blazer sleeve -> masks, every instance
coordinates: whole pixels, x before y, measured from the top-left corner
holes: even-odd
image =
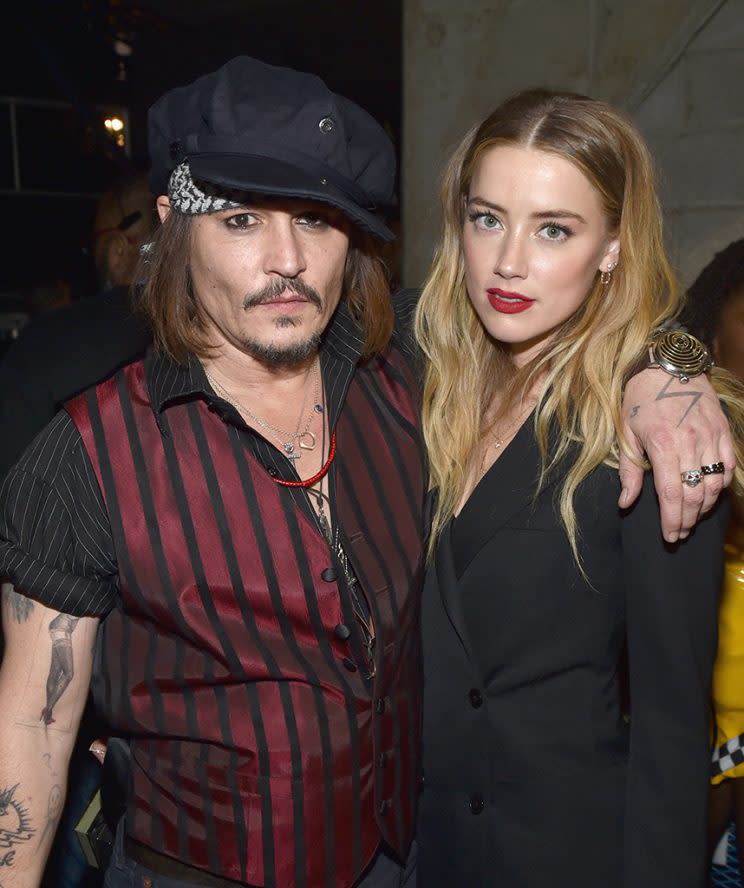
[[[625,819],[623,888],[699,888],[703,883],[706,864],[706,827],[710,753],[709,728],[710,683],[717,642],[717,607],[723,572],[723,543],[728,513],[725,501],[700,522],[687,541],[677,545],[665,544],[660,529],[659,510],[651,476],[647,474],[639,502],[622,517],[621,526],[625,579],[631,712]]]

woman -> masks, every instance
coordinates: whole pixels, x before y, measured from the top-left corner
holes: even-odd
[[[611,108],[581,96],[533,91],[514,96],[467,135],[446,167],[443,189],[444,231],[416,316],[416,333],[426,358],[424,420],[433,486],[438,489],[431,544],[434,555],[424,595],[424,788],[418,836],[421,886],[692,888],[703,880],[708,766],[708,694],[716,640],[716,603],[725,519],[721,509],[699,525],[691,539],[679,548],[665,545],[658,531],[658,509],[650,478],[637,505],[623,514],[616,512],[621,389],[652,329],[677,313],[679,302],[663,249],[660,214],[648,152],[632,125]],[[632,716],[630,728],[622,717],[616,675],[627,642]],[[733,382],[727,380],[727,400],[737,410]]]
[[[713,677],[713,699],[715,718],[715,732],[711,783],[709,821],[709,844],[713,851],[732,818],[736,823],[736,837],[739,860],[744,862],[744,504],[737,496],[733,502],[725,549],[725,567],[719,614],[719,642]],[[705,342],[718,366],[728,369],[740,379],[744,379],[744,238],[730,244],[718,253],[700,274],[689,290],[682,320],[691,332]],[[744,870],[740,867],[740,884],[744,887]]]

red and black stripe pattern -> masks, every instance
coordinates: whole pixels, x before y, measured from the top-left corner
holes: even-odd
[[[331,483],[335,513],[349,559],[369,601],[376,626],[376,675],[370,680],[348,593],[304,493],[275,484],[277,472],[292,478],[293,466],[212,395],[206,397],[198,366],[178,371],[157,355],[132,366],[69,405],[68,410],[81,435],[105,500],[120,573],[121,601],[104,622],[102,701],[115,733],[131,738],[135,774],[127,828],[134,838],[159,851],[226,878],[259,886],[347,888],[355,882],[383,839],[403,857],[411,839],[419,781],[420,681],[418,614],[422,569],[422,508],[425,488],[416,381],[405,355],[394,349],[358,368],[345,357],[349,378],[340,386],[339,354],[324,357],[323,367],[338,444]]]

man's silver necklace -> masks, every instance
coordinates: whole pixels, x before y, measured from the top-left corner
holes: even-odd
[[[309,428],[316,413],[322,414],[324,410],[323,404],[320,398],[320,370],[316,367],[314,402],[307,416],[304,428],[300,430],[301,419],[304,413],[307,399],[307,391],[303,402],[297,429],[294,433],[289,433],[267,422],[255,414],[242,403],[204,368],[205,375],[212,386],[223,398],[248,417],[259,426],[269,432],[270,436],[276,440],[287,458],[291,460],[301,459],[301,450],[311,451],[315,449],[316,443],[316,436]]]
[[[368,661],[368,677],[373,678],[376,672],[374,651],[376,639],[376,632],[372,612],[366,597],[360,586],[352,566],[341,542],[337,523],[332,526],[330,518],[330,496],[323,491],[324,483],[328,483],[327,476],[321,479],[317,487],[306,487],[306,493],[316,499],[316,511],[320,528],[330,549],[335,555],[341,567],[349,594],[355,618],[361,630]],[[326,443],[324,423],[321,444],[321,455],[325,453]],[[360,596],[364,597],[364,605]],[[328,505],[328,514],[325,512]]]

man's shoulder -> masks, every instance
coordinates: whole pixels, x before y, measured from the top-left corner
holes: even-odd
[[[392,302],[395,320],[395,332],[405,331],[407,333],[412,330],[413,320],[414,313],[421,294],[420,289],[408,288],[400,289],[393,293],[392,298]]]
[[[414,314],[420,295],[420,291],[415,289],[402,289],[395,292],[392,297],[392,302],[394,314],[394,327],[391,345],[403,354],[408,361],[418,365],[419,355],[413,331]]]

